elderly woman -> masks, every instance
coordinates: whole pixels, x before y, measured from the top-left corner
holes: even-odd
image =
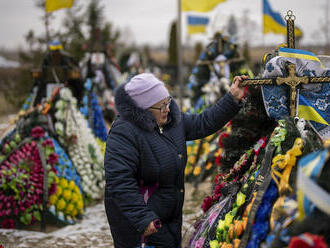
[[[244,90],[239,84],[246,76],[236,77],[228,93],[213,106],[198,115],[189,115],[182,113],[162,82],[152,74],[144,73],[134,77],[127,83],[122,85],[116,90],[115,97],[116,108],[119,114],[114,122],[108,135],[104,164],[106,181],[105,198],[105,207],[115,247],[120,248],[126,248],[141,247],[142,242],[151,247],[181,248],[182,209],[184,200],[184,171],[187,160],[186,141],[203,138],[217,131],[235,116],[240,108],[239,103],[244,94]]]

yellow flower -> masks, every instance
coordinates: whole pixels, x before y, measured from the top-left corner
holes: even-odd
[[[63,192],[62,187],[58,186],[55,193],[57,195],[55,196],[60,196],[62,193]]]
[[[204,150],[204,154],[209,154],[210,150],[210,148],[209,143],[204,143],[203,146]]]
[[[57,202],[56,206],[58,211],[59,211],[65,208],[66,204],[64,200],[62,199],[61,199]]]
[[[213,240],[209,242],[210,248],[219,248],[219,244],[217,240]]]
[[[55,181],[57,185],[59,183],[59,179],[56,175],[55,177]]]
[[[76,185],[75,184],[74,191],[75,193],[80,194],[81,194],[79,187]]]
[[[71,203],[69,204],[68,204],[65,210],[66,215],[67,214],[70,214],[73,210],[74,209],[74,205]]]
[[[68,186],[68,182],[65,178],[61,178],[60,181],[60,185],[64,188],[66,188]]]
[[[225,217],[225,227],[228,227],[229,229],[229,227],[232,222],[234,216],[229,213],[227,213]]]
[[[77,201],[78,203],[79,198],[78,194],[74,192],[72,194],[72,199],[71,197],[72,202],[76,203]]]
[[[70,183],[68,185],[71,190],[74,190],[75,186],[75,182],[72,180],[68,182]]]
[[[225,221],[223,220],[219,220],[217,228],[219,232],[220,231],[224,230],[225,225]]]
[[[188,161],[189,163],[194,164],[195,162],[196,157],[193,155],[194,156],[189,156]]]
[[[196,166],[194,169],[193,173],[195,176],[199,175],[201,171],[201,167],[200,166]]]
[[[72,211],[71,215],[74,217],[78,214],[77,208],[76,210],[75,207]]]
[[[83,208],[83,201],[81,200],[80,199],[77,203],[77,209],[80,210]]]
[[[58,195],[54,194],[50,196],[49,199],[49,203],[52,205],[54,205],[57,200],[57,196]]]
[[[192,151],[192,147],[190,146],[188,146],[187,149],[187,154],[189,155]]]
[[[212,169],[211,168],[213,164],[212,163],[212,162],[209,161],[206,166],[206,170]]]
[[[237,195],[236,202],[237,205],[239,206],[243,205],[245,201],[246,195],[241,192],[240,191]]]
[[[186,166],[185,171],[185,175],[187,175],[191,173],[192,169],[192,167],[190,166]]]
[[[67,190],[64,190],[63,195],[64,199],[68,201],[71,200],[72,194],[70,190],[69,189],[65,189]]]

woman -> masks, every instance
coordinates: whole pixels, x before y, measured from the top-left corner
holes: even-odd
[[[235,116],[240,108],[238,103],[244,95],[244,89],[239,86],[240,82],[247,76],[235,77],[229,93],[216,103],[213,107],[209,108],[199,115],[188,115],[181,113],[176,103],[173,101],[163,83],[152,74],[144,73],[134,77],[127,83],[122,85],[116,90],[115,97],[116,108],[119,114],[114,122],[108,135],[105,157],[105,175],[106,179],[105,200],[105,207],[115,247],[120,248],[128,248],[139,247],[144,242],[151,247],[157,247],[176,248],[181,246],[182,207],[184,200],[184,171],[187,159],[186,141],[203,138],[217,131]]]

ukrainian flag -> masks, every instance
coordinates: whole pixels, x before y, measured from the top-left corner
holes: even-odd
[[[306,60],[311,60],[319,63],[323,66],[320,60],[316,57],[314,53],[304,50],[289,48],[288,48],[283,47],[279,48],[279,56],[286,57],[301,59]]]
[[[208,12],[215,8],[217,5],[221,3],[227,1],[225,0],[182,0],[181,3],[182,12],[183,11],[189,11],[204,12]]]
[[[46,0],[45,5],[46,12],[50,12],[63,8],[71,8],[71,7],[73,4],[74,0]]]
[[[298,112],[298,116],[301,118],[319,123],[326,125],[330,125],[329,124],[322,115],[318,109],[311,104],[305,97],[300,94],[299,95]]]
[[[284,20],[280,14],[272,10],[272,9],[268,1],[269,0],[263,0],[263,23],[264,21],[263,32],[264,34],[269,33],[281,34],[285,34],[287,33],[286,28],[286,24]],[[297,28],[295,28],[295,36],[301,36],[302,34],[301,30]]]
[[[187,33],[189,34],[204,33],[206,32],[206,28],[209,22],[209,18],[207,17],[194,16],[188,15],[187,18]]]

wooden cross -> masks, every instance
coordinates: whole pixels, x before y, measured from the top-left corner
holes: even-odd
[[[304,76],[300,77],[296,75],[296,65],[288,62],[286,66],[289,75],[286,77],[267,78],[257,79],[250,79],[244,80],[242,84],[243,86],[250,85],[280,85],[285,84],[290,87],[290,115],[295,118],[297,111],[296,112],[297,107],[296,103],[297,93],[297,88],[300,84],[321,83],[330,82],[330,77],[310,77]],[[294,24],[295,17],[290,9],[285,18],[287,22],[287,42],[288,48],[295,48]]]

